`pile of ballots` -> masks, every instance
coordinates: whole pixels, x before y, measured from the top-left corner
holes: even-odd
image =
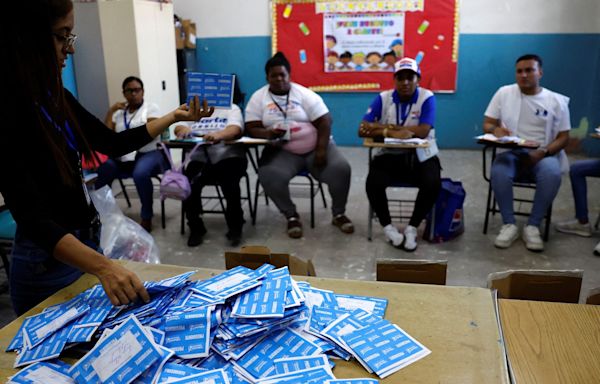
[[[357,360],[368,372],[384,378],[429,354],[429,350],[397,326],[383,319],[387,304],[387,299],[340,294],[316,288],[305,282],[298,282],[291,278],[287,267],[276,269],[271,265],[266,264],[255,270],[239,266],[203,281],[189,281],[192,271],[157,282],[146,282],[145,286],[151,298],[151,302],[113,307],[100,286],[96,285],[65,303],[47,308],[40,314],[26,318],[7,350],[17,352],[15,367],[26,367],[9,379],[9,383],[201,383],[224,384],[253,383],[337,383],[370,384],[379,382],[374,379],[336,379],[333,373],[336,359]],[[73,366],[58,359],[66,349],[69,356],[82,356]]]

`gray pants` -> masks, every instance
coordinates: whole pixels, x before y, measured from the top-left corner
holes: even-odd
[[[308,170],[314,178],[328,185],[332,203],[332,215],[344,214],[350,185],[351,173],[350,165],[331,141],[327,150],[327,163],[325,167],[320,169],[313,166],[315,154],[314,150],[304,155],[298,155],[279,148],[265,148],[261,159],[258,173],[262,186],[267,194],[286,218],[296,215],[296,205],[291,201],[289,186],[290,180],[303,170]]]

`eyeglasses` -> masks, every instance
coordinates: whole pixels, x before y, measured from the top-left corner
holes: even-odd
[[[77,35],[71,33],[65,36],[59,34],[53,33],[54,37],[60,42],[62,43],[64,47],[68,48],[73,47],[77,38]]]
[[[127,88],[123,90],[124,95],[125,94],[130,94],[139,93],[144,89],[139,87],[137,88]]]

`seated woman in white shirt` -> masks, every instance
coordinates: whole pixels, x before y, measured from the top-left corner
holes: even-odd
[[[268,197],[272,199],[287,221],[287,233],[292,238],[300,238],[303,234],[300,218],[290,197],[289,181],[301,171],[308,170],[312,176],[328,185],[332,201],[332,223],[345,233],[353,233],[354,229],[352,222],[344,215],[350,183],[351,170],[348,161],[344,158],[330,139],[332,121],[327,107],[320,96],[314,92],[290,80],[291,65],[282,53],[278,53],[268,60],[265,66],[266,77],[268,84],[255,92],[246,106],[246,129],[249,136],[274,140],[279,139],[277,144],[266,146],[259,162],[259,179]]]
[[[161,152],[157,150],[157,144],[160,139],[159,135],[153,140],[138,150],[116,159],[109,159],[98,168],[98,177],[95,185],[96,189],[109,185],[117,178],[133,178],[141,203],[141,226],[149,232],[152,230],[153,205],[153,186],[151,178],[162,173],[171,167]],[[109,110],[105,118],[105,124],[110,128],[118,132],[143,125],[161,116],[157,105],[144,100],[144,88],[142,80],[134,76],[129,76],[122,82],[122,89],[126,102],[116,102]]]
[[[224,141],[237,139],[242,135],[244,123],[241,111],[237,104],[241,102],[242,95],[236,81],[234,87],[233,103],[230,109],[216,109],[210,117],[203,118],[199,121],[180,124],[175,127],[175,136],[182,138],[192,134],[201,135],[207,141],[213,142],[213,144],[194,153],[190,162],[184,172],[191,182],[192,192],[190,196],[184,203],[184,209],[190,230],[187,244],[191,247],[200,245],[207,231],[200,214],[202,210],[201,191],[204,186],[209,183],[218,183],[226,200],[225,218],[228,229],[226,236],[232,246],[238,246],[241,242],[244,219],[241,203],[240,180],[246,172],[247,164],[244,148],[240,145],[225,144]]]

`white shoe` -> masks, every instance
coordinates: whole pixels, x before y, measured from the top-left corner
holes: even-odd
[[[389,242],[395,247],[400,249],[404,241],[404,235],[398,232],[397,228],[391,224],[389,224],[382,229],[384,229],[384,233]]]
[[[495,240],[494,245],[498,248],[503,248],[501,249],[509,248],[512,244],[518,237],[518,227],[514,224],[506,224],[502,226],[500,231]]]
[[[415,251],[417,247],[417,240],[416,242],[417,234],[417,228],[409,225],[405,228],[404,235],[404,250],[408,251],[409,252]]]
[[[595,246],[594,251],[594,255],[599,256],[600,256],[600,242]]]
[[[591,237],[592,234],[591,225],[589,222],[585,224],[581,224],[576,218],[571,220],[563,221],[555,224],[555,229],[559,232],[565,233],[572,234],[584,237]]]
[[[531,251],[544,251],[544,244],[540,234],[539,227],[528,225],[523,228],[522,238],[525,243],[526,248]]]

